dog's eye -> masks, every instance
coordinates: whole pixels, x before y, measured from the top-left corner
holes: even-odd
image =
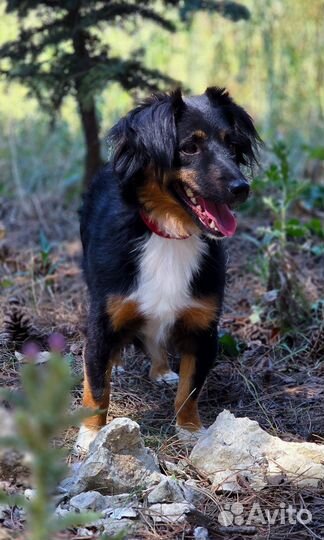
[[[185,154],[192,155],[199,153],[200,150],[198,144],[195,144],[197,143],[191,141],[184,144],[181,148],[181,152]]]

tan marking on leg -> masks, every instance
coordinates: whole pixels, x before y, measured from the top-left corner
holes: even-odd
[[[103,394],[100,400],[96,400],[93,396],[86,371],[84,367],[84,375],[83,398],[83,407],[91,409],[101,409],[104,411],[91,416],[87,418],[83,421],[83,425],[90,429],[94,430],[98,430],[106,424],[107,411],[109,406],[110,390],[110,381],[112,365],[113,362],[109,362],[107,368],[105,379],[105,386]]]
[[[151,361],[151,365],[149,375],[151,379],[157,382],[164,382],[168,384],[175,384],[179,381],[179,376],[171,370],[169,364],[167,351],[162,347],[157,344],[151,339],[147,338],[145,341],[145,347],[147,352],[150,357]]]
[[[138,321],[144,320],[137,302],[133,300],[128,300],[121,296],[114,296],[108,298],[107,305],[107,312],[111,320],[112,325],[114,330],[118,331],[128,324]]]
[[[167,355],[167,352],[161,349],[160,348],[159,354],[152,356],[151,354],[151,365],[149,375],[151,379],[155,380],[167,373],[170,372],[170,368]]]
[[[190,431],[195,431],[201,428],[202,424],[199,416],[197,400],[192,398],[191,395],[194,389],[192,386],[193,377],[196,370],[196,361],[193,355],[183,355],[181,359],[180,368],[180,377],[178,389],[175,401],[175,408],[177,415],[177,426],[184,428]]]
[[[212,296],[212,297],[202,299],[197,301],[197,305],[187,308],[180,312],[177,318],[188,330],[202,329],[207,329],[213,321],[217,318],[219,309],[218,304],[216,297]]]

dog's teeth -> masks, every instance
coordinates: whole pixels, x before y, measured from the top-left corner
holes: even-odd
[[[185,191],[188,197],[191,197],[189,198],[193,197],[194,194],[190,188],[185,188]]]
[[[197,210],[201,212],[202,211],[202,207],[199,205],[197,205]]]
[[[194,197],[190,197],[191,202],[196,205],[197,203],[197,199]]]
[[[216,221],[210,220],[209,224],[210,228],[218,231],[218,228],[215,222]]]

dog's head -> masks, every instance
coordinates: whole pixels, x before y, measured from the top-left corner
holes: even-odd
[[[134,193],[139,203],[161,227],[182,233],[197,231],[197,227],[204,233],[214,237],[232,236],[236,229],[236,220],[230,207],[246,200],[249,193],[249,184],[241,169],[252,166],[256,160],[257,147],[260,140],[251,118],[244,109],[235,103],[225,89],[215,87],[207,89],[203,95],[183,99],[180,89],[170,94],[157,94],[135,109],[113,127],[110,133],[113,151],[112,162],[124,192]]]

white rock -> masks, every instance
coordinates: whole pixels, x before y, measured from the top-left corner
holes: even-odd
[[[202,427],[196,431],[193,432],[189,430],[182,427],[176,425],[176,434],[178,439],[184,443],[188,445],[194,445],[201,437],[205,435],[207,431],[206,428]]]
[[[100,430],[91,446],[91,451],[95,451],[102,447],[108,449],[114,453],[118,453],[123,450],[131,451],[130,449],[138,450],[138,448],[144,448],[144,444],[142,440],[139,425],[135,422],[128,418],[116,418]]]
[[[11,510],[9,505],[5,504],[0,504],[0,520],[3,520],[10,516]]]
[[[178,465],[170,461],[165,460],[163,464],[164,465],[164,469],[170,474],[172,475],[175,474],[179,474],[182,472]]]
[[[135,509],[130,507],[126,507],[122,508],[118,508],[113,511],[109,517],[112,519],[120,520],[124,518],[135,518],[137,517],[137,513]]]
[[[1,433],[1,437],[9,437],[14,436],[16,432],[14,418],[12,413],[4,407],[0,407],[0,411]]]
[[[93,530],[92,530],[85,528],[78,528],[77,531],[77,536],[82,538],[85,537],[89,537],[93,538]]]
[[[114,536],[119,534],[117,533],[123,533],[126,535],[125,538],[131,538],[128,536],[130,532],[135,530],[137,522],[131,519],[113,519],[109,518],[101,521],[101,526],[102,532],[109,536]],[[123,534],[121,534],[121,538],[124,538]]]
[[[200,504],[204,502],[206,498],[206,496],[202,491],[197,485],[195,481],[191,479],[186,481],[185,482],[181,481],[181,487],[186,501],[195,505]]]
[[[295,485],[316,487],[320,486],[324,479],[324,445],[319,445],[312,443],[286,442],[265,432],[258,423],[247,418],[237,418],[225,409],[217,418],[214,423],[200,439],[193,449],[190,456],[192,463],[199,469],[206,473],[215,488],[221,490],[237,492],[243,490],[237,478],[238,474],[249,482],[252,488],[260,490],[268,484],[277,485],[284,481],[289,480],[293,481]]]
[[[99,431],[88,428],[84,425],[81,425],[73,448],[72,453],[82,459],[86,455],[88,454],[90,446],[95,439]]]
[[[202,527],[196,527],[194,530],[194,539],[197,540],[208,540],[209,537],[207,528]]]
[[[169,477],[165,477],[157,486],[152,489],[147,498],[149,504],[168,502],[183,502],[185,501],[183,493],[177,481]]]
[[[111,496],[105,496],[105,502],[106,506],[108,509],[107,515],[108,517],[108,512],[111,512],[111,510],[119,508],[123,508],[127,507],[138,506],[138,500],[136,496],[126,493],[128,494],[123,494]]]
[[[87,458],[81,464],[72,481],[63,486],[73,495],[90,490],[95,490],[100,492],[117,494],[128,493],[133,489],[144,488],[150,484],[152,472],[160,474],[157,458],[151,450],[145,447],[141,437],[139,425],[128,418],[119,418],[114,420],[108,425],[101,429],[96,438],[90,446],[90,452]]]
[[[74,488],[75,480],[73,476],[69,476],[61,481],[59,485],[57,486],[56,491],[58,493],[63,495],[65,494],[66,495],[72,492],[73,488]]]
[[[75,509],[81,512],[86,510],[99,511],[104,510],[109,505],[106,502],[106,498],[97,491],[89,491],[87,492],[81,493],[71,498],[69,502],[70,507],[75,510]]]
[[[40,351],[42,352],[38,352],[34,361],[34,363],[38,364],[47,363],[50,358],[52,353],[49,351]],[[22,363],[28,363],[28,359],[24,355],[17,351],[15,351],[15,356],[18,361]]]
[[[183,502],[181,503],[160,503],[154,504],[149,507],[149,514],[153,521],[157,523],[161,522],[166,523],[182,523],[186,521],[186,514],[196,508],[190,503]]]
[[[36,495],[36,490],[34,489],[28,488],[24,490],[24,495],[27,500],[32,500]]]
[[[63,504],[61,504],[56,507],[55,512],[54,512],[57,517],[64,517],[69,514],[71,513],[69,509]]]

